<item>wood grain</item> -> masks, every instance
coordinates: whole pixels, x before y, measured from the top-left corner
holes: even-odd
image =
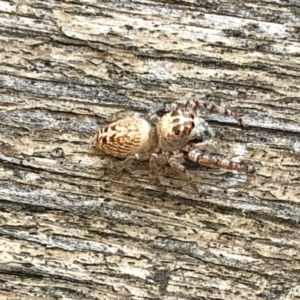
[[[298,0],[282,1],[188,1],[122,1],[82,0],[50,2],[34,0],[0,1],[0,235],[0,299],[168,299],[175,300],[192,299],[267,299],[292,300],[300,299],[300,239],[299,235],[300,205],[300,4]],[[250,126],[244,131],[231,119],[203,113],[216,134],[221,154],[247,161],[257,169],[253,176],[198,166],[190,162],[185,162],[201,192],[197,196],[182,178],[167,167],[152,174],[146,161],[124,165],[122,161],[99,152],[92,145],[93,136],[99,128],[133,112],[146,116],[151,109],[162,113],[175,101],[183,102],[196,98],[210,100],[227,107],[242,116]]]

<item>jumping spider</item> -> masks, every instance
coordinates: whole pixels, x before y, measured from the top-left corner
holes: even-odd
[[[192,161],[198,164],[249,173],[255,173],[253,168],[244,163],[237,163],[218,155],[205,151],[214,148],[214,134],[207,122],[196,114],[199,107],[205,107],[209,112],[235,118],[241,126],[246,127],[246,123],[242,119],[229,110],[221,107],[212,102],[197,100],[195,101],[188,101],[185,106],[184,110],[179,109],[177,105],[173,105],[171,111],[165,114],[160,118],[155,114],[150,115],[150,119],[156,126],[152,127],[148,122],[137,114],[117,121],[99,130],[94,137],[94,145],[105,153],[116,157],[129,159],[149,160],[150,168],[155,168],[162,161],[168,164],[176,171],[182,174],[189,179],[190,183],[195,190],[198,190],[191,177],[184,166],[180,162],[184,154]]]

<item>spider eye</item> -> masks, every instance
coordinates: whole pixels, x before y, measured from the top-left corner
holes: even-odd
[[[181,128],[182,130],[182,125],[178,124],[178,125],[172,128],[172,134],[176,135],[176,136],[180,135],[181,131],[182,132]]]

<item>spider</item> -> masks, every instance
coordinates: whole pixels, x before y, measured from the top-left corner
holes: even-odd
[[[214,140],[214,133],[206,121],[197,115],[198,108],[202,107],[206,108],[209,112],[235,118],[243,128],[247,126],[244,120],[228,109],[223,108],[210,101],[202,100],[187,101],[184,110],[179,109],[178,105],[174,104],[171,110],[160,118],[156,114],[152,113],[150,117],[151,122],[155,124],[154,128],[143,118],[136,114],[119,120],[99,130],[94,137],[94,145],[107,154],[120,158],[126,158],[125,162],[132,159],[149,160],[151,169],[155,168],[160,164],[168,164],[177,172],[181,174],[188,179],[192,187],[198,192],[198,190],[189,173],[181,162],[185,156],[197,164],[249,173],[254,173],[254,168],[249,166],[245,162],[238,163],[219,155],[213,153],[209,150],[216,148]]]

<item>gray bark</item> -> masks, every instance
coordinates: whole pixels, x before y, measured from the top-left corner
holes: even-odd
[[[0,299],[278,299],[300,299],[300,241],[299,232],[300,210],[300,96],[300,4],[299,0],[283,1],[192,1],[118,1],[86,0],[62,1],[0,1],[0,222]],[[93,135],[98,128],[133,112],[138,112],[145,116],[152,109],[162,111],[175,101],[183,102],[196,97],[212,100],[242,115],[249,125],[247,130],[241,129],[234,120],[210,114],[203,114],[215,132],[221,154],[248,162],[256,168],[254,176],[198,166],[186,161],[186,165],[201,192],[197,196],[182,178],[167,167],[152,175],[147,162],[137,161],[123,169],[122,161],[97,151],[92,144]]]

